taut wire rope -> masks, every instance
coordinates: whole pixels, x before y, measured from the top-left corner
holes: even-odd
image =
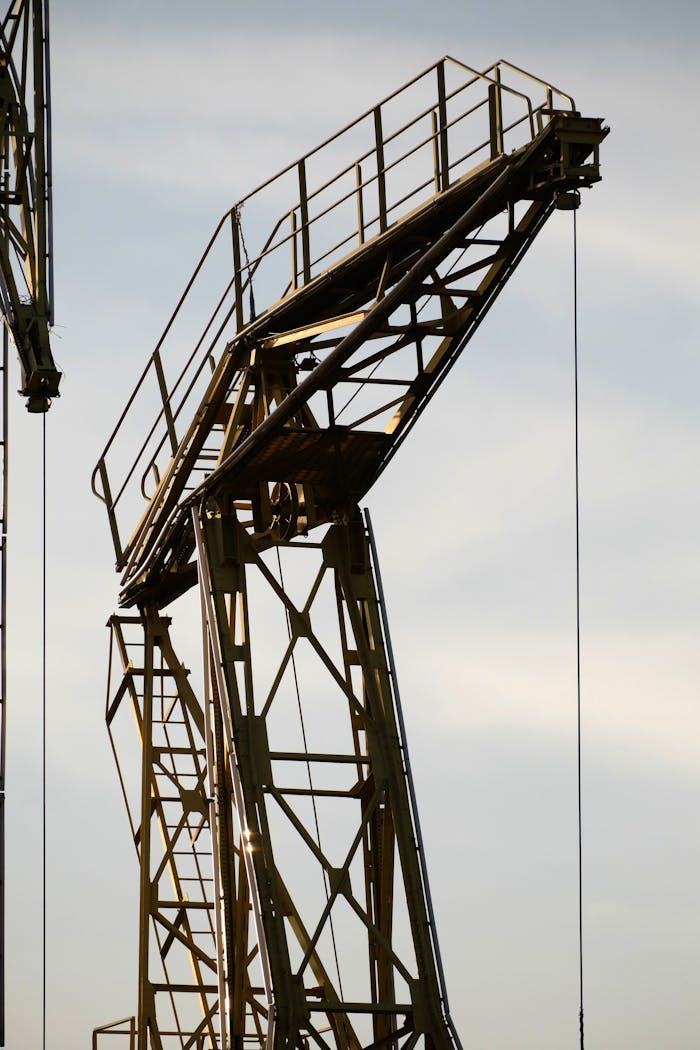
[[[46,923],[47,908],[46,819],[46,689],[47,612],[46,586],[47,570],[46,547],[47,528],[46,455],[46,410],[43,414],[42,437],[42,945],[42,1049],[46,1050],[47,1026],[47,1006]]]
[[[583,908],[582,885],[582,781],[581,772],[582,762],[581,711],[581,611],[580,588],[580,488],[579,465],[579,404],[578,381],[578,272],[577,249],[577,213],[575,208],[573,213],[573,316],[574,338],[574,443],[575,473],[575,523],[576,573],[576,655],[577,677],[577,791],[578,813],[578,930],[579,952],[579,1020],[580,1050],[584,1050],[583,954]]]

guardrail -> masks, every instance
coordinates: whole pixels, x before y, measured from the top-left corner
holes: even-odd
[[[104,1025],[93,1030],[92,1041],[92,1050],[132,1050],[136,1050],[136,1019],[132,1016]],[[122,1037],[115,1043],[114,1036]],[[126,1041],[128,1038],[128,1046]]]
[[[136,1019],[133,1015],[99,1027],[93,1030],[92,1039],[92,1050],[136,1050],[138,1033]],[[179,1028],[171,1031],[159,1031],[158,1035],[163,1049],[181,1050],[184,1045],[194,1050],[219,1050],[218,1040],[214,1043],[209,1035],[193,1034]]]
[[[480,72],[446,56],[242,199],[222,217],[193,272],[99,460],[92,477],[93,494],[105,502],[119,569],[125,566],[130,546],[121,539],[125,524],[132,535],[180,443],[226,345],[256,319],[256,300],[267,307],[296,293],[334,265],[401,221],[406,215],[449,188],[481,164],[524,146],[541,131],[556,110],[575,112],[574,99],[549,84],[502,60]],[[191,480],[194,487],[217,462],[219,447],[216,429],[210,446],[201,451]]]

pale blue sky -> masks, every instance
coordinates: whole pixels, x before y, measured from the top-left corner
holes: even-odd
[[[50,412],[49,943],[49,1049],[88,1047],[92,1027],[135,1010],[137,870],[103,725],[107,632],[117,590],[106,520],[88,490],[91,469],[210,229],[235,199],[446,52],[477,67],[503,56],[570,91],[586,115],[605,116],[613,129],[602,150],[604,180],[585,197],[579,216],[580,290],[586,1009],[587,1048],[695,1050],[699,1023],[700,931],[698,891],[699,467],[698,146],[693,114],[699,95],[697,9],[689,3],[603,5],[423,3],[123,3],[117,6],[67,0],[52,11],[54,90],[57,318],[55,353],[66,374],[62,399]],[[554,1050],[577,1046],[575,715],[571,375],[571,218],[556,214],[411,438],[369,498],[380,551],[454,1017],[466,1048]],[[10,726],[8,738],[8,1042],[12,1050],[38,1045],[39,937],[38,547],[39,423],[13,403],[10,530]]]

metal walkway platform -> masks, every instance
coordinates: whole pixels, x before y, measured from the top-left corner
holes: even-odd
[[[224,479],[235,482],[236,499],[247,503],[261,538],[281,518],[280,499],[307,528],[329,520],[363,496],[402,441],[556,205],[576,205],[572,193],[599,180],[598,147],[607,132],[599,119],[581,118],[570,96],[502,61],[480,73],[446,57],[239,202],[221,219],[94,471],[93,490],[106,505],[127,604],[160,588],[163,603],[194,584],[193,540],[187,507]]]

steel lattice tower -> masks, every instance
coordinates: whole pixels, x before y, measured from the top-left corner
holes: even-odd
[[[580,117],[570,97],[502,61],[480,73],[446,57],[240,202],[220,221],[96,468],[92,488],[106,506],[122,583],[120,613],[111,619],[112,655],[106,710],[141,871],[138,1011],[134,1017],[96,1030],[95,1043],[121,1032],[133,1048],[320,1047],[448,1050],[459,1043],[449,1015],[370,519],[359,508],[555,208],[579,206],[579,190],[599,180],[598,148],[607,131],[600,120]],[[198,595],[204,672],[181,658],[175,612]],[[124,756],[124,734],[133,723],[138,764]],[[189,611],[185,634],[200,631]]]

